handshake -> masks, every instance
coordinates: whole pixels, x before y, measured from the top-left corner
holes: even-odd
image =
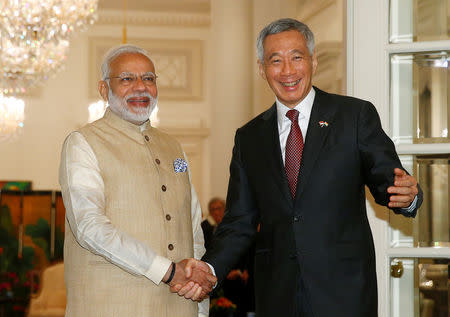
[[[205,262],[192,258],[190,259],[185,259],[177,263],[172,263],[162,280],[164,282],[170,286],[170,291],[193,301],[201,301],[206,298],[216,284],[217,280],[210,268]]]

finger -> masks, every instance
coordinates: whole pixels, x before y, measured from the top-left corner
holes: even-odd
[[[208,297],[209,297],[209,293],[206,293],[203,289],[202,291],[198,297],[197,297],[196,301],[200,302],[201,301]]]
[[[408,174],[403,170],[399,168],[395,168],[394,171],[394,175],[399,176],[403,176]]]
[[[204,271],[208,273],[212,273],[211,269],[208,264],[205,263],[207,262],[199,261],[197,263],[197,267]]]
[[[394,185],[397,187],[410,187],[417,186],[417,182],[414,177],[409,176],[407,177],[405,177],[397,179],[394,180]]]
[[[405,195],[409,195],[413,196],[417,195],[417,188],[413,187],[398,187],[392,186],[388,188],[388,193],[392,194]]]
[[[395,195],[390,197],[390,202],[411,203],[414,198],[414,196],[406,195]]]
[[[185,269],[186,278],[190,278],[192,274],[192,269],[196,267],[197,265],[197,260],[192,258],[188,260],[184,269]]]
[[[190,290],[194,287],[195,283],[191,281],[190,281],[177,292],[179,294],[177,295],[183,296]]]
[[[200,286],[196,283],[187,293],[186,292],[184,296],[186,299],[190,299],[194,297],[192,296],[194,296],[196,292],[199,287]]]
[[[192,300],[197,301],[201,300],[202,288],[203,287],[199,287],[196,291],[194,295],[192,296]]]
[[[217,277],[215,277],[215,276],[211,274],[207,274],[206,277],[208,281],[214,285],[215,285],[217,281]]]
[[[389,202],[388,206],[391,208],[406,208],[410,206],[410,203],[396,202]]]
[[[182,285],[181,284],[177,284],[175,285],[170,287],[170,291],[173,293],[178,293],[179,291],[182,287]]]

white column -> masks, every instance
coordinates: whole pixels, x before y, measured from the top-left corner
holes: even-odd
[[[229,178],[229,167],[234,139],[235,131],[252,117],[252,66],[253,60],[252,49],[254,41],[251,35],[251,0],[213,0],[211,4],[211,21],[210,62],[212,74],[211,122],[211,136],[210,140],[211,158],[210,164],[211,168],[211,195],[225,197]]]
[[[347,0],[347,94],[372,101],[379,112],[384,129],[389,135],[389,91],[386,82],[388,78],[387,67],[388,59],[383,49],[388,36],[387,29],[388,22],[386,1],[356,0]],[[373,234],[376,253],[376,263],[378,286],[378,312],[380,316],[391,316],[389,301],[390,292],[388,287],[389,271],[389,260],[386,254],[388,246],[388,226],[389,216],[386,209],[375,204],[372,198],[369,194],[368,212],[368,216]]]

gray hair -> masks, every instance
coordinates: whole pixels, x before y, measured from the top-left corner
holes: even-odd
[[[314,42],[314,35],[307,25],[297,20],[289,18],[285,18],[274,21],[262,29],[257,39],[257,52],[258,58],[261,63],[264,63],[264,48],[263,44],[266,37],[273,34],[277,34],[282,32],[291,30],[295,30],[301,33],[305,38],[309,52],[312,56],[313,55],[315,43]]]
[[[146,57],[151,61],[149,54],[146,50],[140,47],[134,45],[128,44],[123,44],[125,45],[120,45],[112,48],[104,55],[103,60],[101,67],[102,75],[102,80],[106,80],[110,75],[110,65],[113,60],[122,55],[127,53],[131,53],[140,54]]]

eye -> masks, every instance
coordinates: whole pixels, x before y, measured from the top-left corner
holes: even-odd
[[[152,75],[145,75],[147,76],[143,76],[142,79],[143,82],[154,83],[156,79],[156,77]]]
[[[299,55],[295,55],[293,58],[294,60],[299,61],[303,59],[303,57]]]
[[[131,76],[122,76],[124,77],[120,77],[120,81],[123,83],[128,83],[133,81],[135,79]]]
[[[281,59],[277,58],[275,58],[271,60],[271,64],[279,64],[281,61]]]

